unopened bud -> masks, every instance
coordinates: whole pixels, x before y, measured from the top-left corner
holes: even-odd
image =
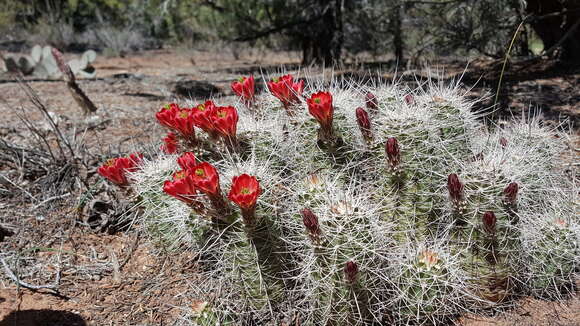
[[[413,105],[415,102],[414,98],[411,94],[407,94],[404,98],[405,101],[407,105]]]
[[[490,234],[494,234],[496,230],[496,224],[497,220],[495,215],[492,211],[489,211],[485,212],[482,218],[483,225],[484,231]]]
[[[506,138],[505,137],[501,137],[499,140],[499,142],[502,147],[502,148],[506,148],[508,144],[508,142]]]
[[[401,159],[400,154],[400,147],[399,147],[397,139],[393,137],[389,137],[387,141],[385,147],[386,154],[388,161],[392,168],[396,168],[399,164]]]
[[[358,265],[353,261],[348,261],[345,266],[344,271],[345,276],[347,283],[352,284],[356,282],[358,271]]]
[[[311,236],[314,237],[318,237],[320,234],[320,228],[318,218],[310,209],[306,208],[301,211],[301,212],[303,219],[303,223]]]
[[[371,112],[379,110],[378,109],[378,101],[376,97],[373,93],[369,92],[365,95],[365,100],[366,106]]]
[[[372,138],[371,125],[368,114],[362,107],[360,107],[356,109],[356,114],[357,122],[361,131],[362,134],[366,141],[370,141]]]
[[[361,107],[360,107],[356,109],[356,114],[357,122],[361,130],[370,130],[371,125],[369,120],[368,113]]]
[[[459,204],[463,199],[463,191],[464,187],[463,185],[460,181],[457,175],[458,174],[453,173],[448,176],[447,185],[450,197],[454,204]]]
[[[518,184],[515,182],[511,182],[511,183],[507,185],[505,189],[503,191],[505,198],[505,202],[511,205],[512,205],[516,204],[517,200],[517,196],[519,188]]]

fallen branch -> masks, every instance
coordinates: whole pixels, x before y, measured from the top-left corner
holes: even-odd
[[[4,268],[5,274],[11,279],[19,286],[29,289],[33,290],[48,289],[54,290],[55,292],[59,285],[60,281],[60,268],[57,272],[55,281],[53,284],[45,285],[33,285],[25,282],[19,279],[12,271],[4,259],[0,257],[0,261]]]

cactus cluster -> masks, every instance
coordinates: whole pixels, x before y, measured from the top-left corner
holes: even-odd
[[[210,100],[201,105],[171,104],[157,114],[158,120],[172,131],[161,151],[154,150],[140,160],[139,170],[128,172],[128,183],[143,214],[134,222],[144,227],[152,241],[167,248],[199,251],[200,275],[188,291],[196,306],[183,318],[193,325],[282,325],[357,325],[430,324],[503,304],[520,295],[531,294],[542,297],[561,296],[572,288],[579,264],[579,228],[576,184],[558,165],[559,156],[565,149],[566,133],[544,127],[533,117],[490,128],[482,123],[457,83],[450,86],[431,84],[413,90],[396,85],[367,86],[338,81],[311,80],[295,82],[290,75],[268,82],[268,92],[255,96],[253,78],[243,79],[232,88],[249,87],[231,107],[220,107]]]
[[[52,53],[52,48],[48,46],[41,47],[40,45],[35,45],[31,50],[30,55],[9,55],[4,58],[6,69],[10,72],[19,72],[25,75],[32,75],[39,78],[59,78],[62,74]],[[67,63],[74,75],[85,78],[94,78],[96,75],[96,70],[90,65],[95,61],[97,54],[92,50],[88,50],[82,54],[80,58],[71,60]]]

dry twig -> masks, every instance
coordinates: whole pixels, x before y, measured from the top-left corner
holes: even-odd
[[[77,103],[83,110],[84,114],[88,114],[96,112],[97,108],[94,103],[90,100],[86,94],[79,86],[76,82],[76,79],[72,71],[68,65],[64,60],[62,53],[56,48],[52,48],[52,53],[57,63],[59,68],[63,75],[63,77],[72,96]]]

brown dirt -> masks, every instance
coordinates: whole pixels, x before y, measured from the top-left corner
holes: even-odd
[[[72,207],[76,207],[78,194],[74,194],[62,200],[40,205],[17,196],[3,198],[0,192],[0,225],[8,226],[17,233],[0,243],[0,257],[8,253],[20,255],[19,265],[10,267],[19,272],[24,281],[34,284],[51,284],[59,270],[61,275],[58,292],[46,289],[37,291],[18,288],[6,277],[0,277],[0,326],[41,326],[49,320],[58,325],[151,325],[172,324],[194,300],[183,293],[189,284],[196,281],[195,253],[174,253],[160,252],[134,230],[114,234],[96,233],[89,228],[75,223],[79,215]],[[157,143],[163,133],[152,117],[159,107],[172,99],[172,82],[181,79],[209,80],[230,95],[228,83],[242,73],[259,72],[259,65],[274,72],[280,64],[298,64],[298,57],[293,54],[255,54],[237,60],[224,53],[162,50],[149,52],[124,58],[99,58],[95,65],[99,74],[97,80],[81,80],[80,84],[99,108],[96,117],[97,125],[80,134],[93,153],[105,156],[111,153],[126,153],[146,143]],[[529,111],[529,103],[535,103],[546,112],[546,118],[555,121],[559,114],[566,114],[576,122],[580,116],[580,72],[552,72],[554,67],[526,67],[526,73],[508,75],[505,82],[509,95],[501,98],[515,113]],[[549,302],[526,298],[518,300],[514,308],[494,316],[463,316],[456,323],[467,326],[512,325],[580,325],[580,299],[577,295],[565,301]],[[21,113],[40,119],[16,83],[7,76],[0,76],[0,136],[11,141],[26,141],[27,135],[16,114]],[[29,81],[51,110],[61,116],[63,125],[68,129],[85,125],[84,118],[61,81]],[[465,79],[469,83],[484,75],[482,85],[472,91],[478,95],[492,87],[498,63],[476,62]],[[446,69],[451,77],[456,77],[463,68],[463,64],[452,64]],[[542,69],[549,69],[545,74],[536,73]],[[8,168],[0,166],[0,172]]]

